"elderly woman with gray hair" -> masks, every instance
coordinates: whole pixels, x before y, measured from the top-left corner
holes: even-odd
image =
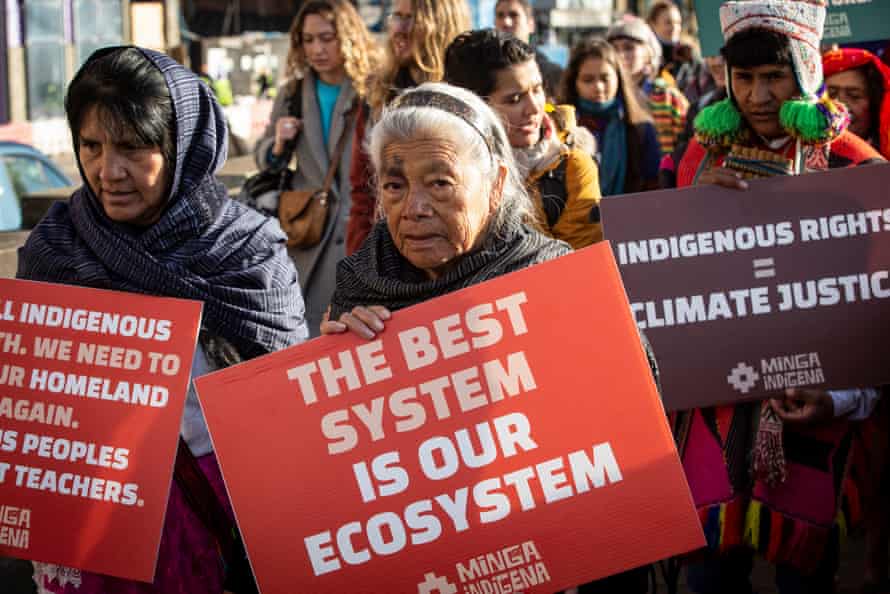
[[[381,330],[390,312],[569,253],[569,245],[544,236],[526,224],[534,209],[515,166],[509,141],[498,116],[472,92],[442,83],[426,83],[401,95],[386,110],[370,136],[369,151],[376,174],[378,204],[382,215],[361,249],[339,263],[336,287],[329,312],[329,321],[321,323],[322,334],[351,331],[370,339]]]
[[[361,249],[339,263],[336,287],[327,319],[321,326],[322,335],[351,331],[369,340],[382,331],[392,312],[571,252],[569,245],[541,234],[530,225],[535,209],[513,159],[513,151],[500,118],[483,100],[468,90],[443,83],[426,83],[397,97],[372,131],[368,149],[376,172],[378,203],[382,215]],[[633,593],[646,591],[646,569],[642,568],[579,587],[581,593],[622,592]],[[656,382],[657,370],[651,350],[642,338]]]

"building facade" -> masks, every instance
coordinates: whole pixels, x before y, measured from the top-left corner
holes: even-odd
[[[5,84],[0,90],[0,125],[6,124],[9,120],[9,89],[7,71],[7,45],[6,41],[7,35],[7,19],[5,6],[0,7],[0,80]]]
[[[68,84],[78,69],[93,51],[101,47],[139,42],[163,50],[179,43],[178,34],[179,8],[178,0],[154,1],[128,0],[0,0],[2,23],[0,30],[0,80],[5,83],[0,93],[0,139],[16,140],[34,145],[45,153],[53,154],[70,150],[70,138],[64,118],[64,96]],[[138,18],[140,25],[134,37],[132,25]]]

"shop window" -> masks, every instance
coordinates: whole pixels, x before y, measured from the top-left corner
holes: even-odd
[[[28,97],[29,119],[43,119],[62,116],[64,112],[65,63],[63,13],[62,0],[29,0],[23,4],[25,25],[26,68],[28,83]]]
[[[5,7],[0,8],[0,81],[8,82],[7,55],[7,44],[6,40],[7,32]],[[0,125],[9,122],[9,98],[8,94],[9,86],[7,83],[0,91]]]
[[[123,45],[123,20],[121,0],[75,0],[73,5],[74,13],[74,33],[76,57],[76,68],[80,67],[96,49],[108,46]]]

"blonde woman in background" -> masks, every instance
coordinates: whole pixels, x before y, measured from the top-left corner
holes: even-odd
[[[336,263],[345,256],[344,247],[347,217],[350,209],[350,168],[351,146],[359,105],[367,93],[367,81],[379,62],[379,51],[358,13],[348,0],[309,0],[303,4],[290,29],[290,49],[287,61],[285,82],[278,92],[267,129],[255,148],[255,158],[259,167],[280,169],[288,166],[292,156],[296,157],[296,172],[292,177],[289,189],[321,189],[330,163],[338,163],[325,229],[319,244],[308,248],[290,248],[289,252],[298,270],[306,305],[306,318],[312,336],[317,336],[320,322],[334,288]],[[346,140],[341,154],[334,154],[341,136]]]
[[[350,176],[352,187],[352,197],[347,236],[347,253],[353,253],[361,246],[373,226],[375,207],[375,196],[371,179],[372,168],[369,157],[363,147],[363,141],[372,123],[380,114],[384,106],[402,91],[425,82],[437,82],[443,79],[445,49],[456,36],[471,27],[470,10],[465,0],[394,0],[387,21],[388,33],[385,64],[381,73],[370,82],[367,101],[359,116],[355,132]]]

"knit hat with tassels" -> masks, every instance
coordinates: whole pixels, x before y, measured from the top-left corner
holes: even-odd
[[[820,44],[826,15],[825,0],[746,0],[725,2],[720,9],[721,25],[725,43],[739,33],[753,28],[771,31],[788,37],[792,59],[792,65],[801,93],[801,97],[784,102],[780,112],[780,122],[788,134],[806,144],[820,145],[830,142],[845,130],[849,122],[849,114],[842,105],[831,100],[825,88],[820,50]],[[727,99],[705,109],[696,118],[694,124],[697,138],[704,146],[728,146],[740,140],[743,133],[742,117],[732,97],[731,78],[727,71]]]

